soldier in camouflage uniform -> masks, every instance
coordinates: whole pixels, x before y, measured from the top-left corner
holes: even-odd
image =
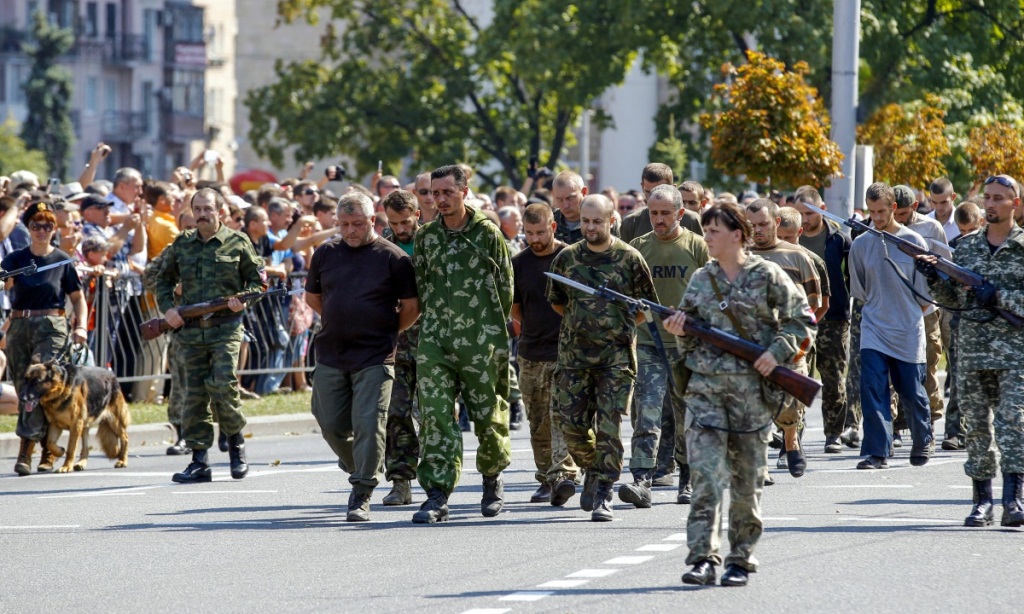
[[[477,210],[464,203],[469,188],[462,168],[451,164],[431,172],[431,191],[441,218],[422,227],[415,236],[414,263],[421,302],[420,338],[417,352],[418,390],[422,423],[420,434],[421,454],[417,471],[418,481],[429,497],[412,519],[417,523],[432,523],[448,520],[448,499],[459,480],[462,461],[462,434],[453,410],[456,396],[461,393],[479,441],[476,465],[483,478],[482,515],[494,517],[503,509],[502,470],[508,466],[511,454],[508,405],[509,383],[509,342],[506,324],[512,304],[512,270],[508,248],[499,229]]]
[[[685,394],[687,413],[685,426],[693,494],[687,529],[688,556],[685,562],[694,567],[683,575],[683,583],[702,585],[715,582],[715,566],[724,562],[719,552],[723,491],[730,488],[729,529],[730,554],[724,559],[727,569],[721,580],[724,586],[745,586],[749,573],[758,570],[753,551],[762,533],[760,500],[767,469],[767,447],[771,432],[773,404],[763,398],[762,378],[780,364],[798,362],[813,343],[814,331],[812,315],[805,297],[779,266],[743,250],[752,232],[742,209],[727,202],[713,206],[701,216],[711,262],[693,275],[678,312],[664,322],[668,332],[682,336],[686,317],[696,317],[713,326],[745,338],[768,349],[753,365],[687,335],[679,338],[680,351],[692,375]]]
[[[419,336],[419,324],[415,323],[407,329],[399,333],[394,369],[395,373],[386,425],[385,478],[393,484],[391,492],[384,497],[382,503],[387,506],[412,504],[411,483],[416,477],[419,442],[415,417],[416,367],[416,352]],[[389,239],[404,250],[412,246],[408,251],[410,257],[414,249],[414,238],[420,227],[418,216],[418,201],[413,193],[403,190],[396,190],[385,197],[382,203],[391,233]]]
[[[242,320],[239,314],[245,306],[235,298],[228,302],[229,311],[221,312],[212,317],[190,321],[183,320],[175,307],[174,287],[181,281],[181,303],[188,305],[238,293],[259,291],[265,287],[264,261],[257,255],[248,237],[221,224],[218,213],[224,198],[214,189],[202,189],[193,196],[191,205],[198,229],[180,234],[163,254],[163,261],[156,275],[156,293],[158,304],[169,324],[179,330],[177,359],[188,368],[184,382],[185,398],[182,419],[182,435],[193,452],[192,461],[184,472],[175,474],[172,479],[181,483],[209,482],[212,478],[207,452],[213,442],[212,406],[228,439],[232,478],[241,479],[247,472],[242,431],[246,422],[241,412],[236,368],[242,337]]]
[[[637,324],[643,314],[633,314],[626,305],[590,295],[552,280],[548,286],[548,298],[554,309],[564,316],[560,329],[553,401],[555,419],[562,431],[574,461],[587,471],[580,506],[591,513],[593,521],[611,521],[613,516],[609,505],[612,489],[622,470],[623,452],[620,430],[621,417],[629,408],[637,366],[635,345]],[[614,205],[604,195],[590,195],[584,199],[580,209],[584,240],[566,248],[552,261],[551,272],[593,287],[603,286],[635,298],[658,301],[650,272],[640,253],[610,233]]]
[[[1014,214],[1021,209],[1020,187],[1015,180],[1005,175],[997,175],[985,181],[985,212],[987,227],[961,238],[953,255],[954,262],[986,277],[987,281],[983,286],[970,290],[950,279],[941,279],[933,267],[934,257],[919,256],[919,268],[928,276],[933,298],[941,304],[979,308],[964,314],[959,324],[957,379],[960,405],[967,422],[965,473],[973,480],[974,506],[964,526],[988,526],[993,522],[992,483],[998,463],[1003,473],[1002,526],[1024,526],[1022,490],[1024,483],[1024,369],[1020,363],[1024,350],[1024,330],[1016,328],[1000,317],[987,321],[990,313],[984,309],[998,307],[1021,317],[1024,312],[1024,230],[1014,224]]]

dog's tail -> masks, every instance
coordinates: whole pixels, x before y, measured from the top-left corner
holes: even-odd
[[[104,410],[97,420],[97,435],[104,454],[111,459],[117,458],[123,460],[127,453],[128,440],[127,429],[130,421],[128,409],[123,397],[117,389],[115,398],[111,402]]]

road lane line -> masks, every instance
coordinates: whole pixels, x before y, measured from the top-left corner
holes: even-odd
[[[602,578],[610,576],[621,570],[618,569],[584,569],[567,575],[566,578]]]
[[[520,601],[527,602],[538,601],[555,593],[552,591],[518,591],[501,597],[500,596],[499,601]]]
[[[649,555],[647,556],[622,556],[611,559],[601,564],[606,565],[634,565],[644,563],[653,559],[654,555]]]
[[[635,549],[640,552],[668,552],[680,547],[682,544],[648,544]]]
[[[557,589],[574,588],[588,583],[591,581],[587,579],[577,579],[575,580],[557,580],[546,582],[537,586],[537,588],[546,588]]]
[[[277,490],[229,490],[207,491],[197,490],[195,491],[173,491],[172,494],[177,495],[196,495],[219,494],[260,494],[277,493]]]
[[[144,492],[134,491],[122,492],[118,492],[105,492],[83,493],[60,495],[49,495],[36,497],[39,499],[51,499],[74,498],[107,497],[124,496],[141,496],[147,494]]]
[[[82,525],[27,525],[23,526],[0,526],[0,530],[37,530],[68,529],[73,529],[80,528]]]
[[[506,614],[512,610],[509,608],[477,608],[464,611],[460,614]]]
[[[676,533],[664,538],[663,537],[663,541],[686,541],[687,537],[686,533]]]
[[[840,517],[838,521],[857,522],[878,522],[882,523],[893,522],[935,523],[936,524],[961,524],[962,521],[949,520],[943,519],[938,519],[894,517],[887,518],[869,517]]]
[[[915,488],[914,485],[908,484],[852,484],[850,485],[809,485],[808,488],[829,489],[861,489],[865,488],[890,489],[911,489]]]

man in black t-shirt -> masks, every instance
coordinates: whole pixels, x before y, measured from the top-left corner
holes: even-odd
[[[515,281],[511,316],[522,323],[518,354],[520,373],[520,386],[527,411],[536,470],[535,476],[541,487],[531,496],[531,502],[550,502],[555,506],[564,505],[575,493],[575,480],[578,469],[571,457],[560,429],[552,427],[550,405],[553,376],[556,363],[561,316],[552,309],[547,298],[547,278],[544,274],[565,244],[555,238],[556,224],[549,206],[542,204],[534,204],[527,207],[523,215],[523,226],[528,247],[512,259]]]
[[[409,327],[420,314],[415,275],[411,259],[403,251],[374,232],[375,215],[372,201],[362,193],[351,193],[342,198],[337,207],[339,237],[324,243],[313,253],[306,283],[306,302],[322,317],[322,327],[315,339],[318,363],[314,375],[312,411],[320,426],[324,438],[339,457],[339,466],[348,473],[353,488],[348,504],[347,521],[368,521],[370,497],[379,480],[385,452],[385,427],[394,374],[396,346],[399,332]]]

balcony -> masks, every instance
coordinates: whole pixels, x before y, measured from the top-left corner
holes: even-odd
[[[149,131],[149,121],[146,113],[139,112],[106,111],[102,117],[102,140],[114,142],[131,142],[144,138]]]
[[[204,118],[200,115],[191,115],[178,112],[169,112],[164,115],[164,123],[161,132],[163,135],[172,140],[181,142],[202,139],[206,139],[205,123]]]
[[[135,34],[118,34],[104,39],[104,58],[108,63],[117,64],[128,64],[138,62],[149,61],[151,57],[149,41],[141,35]]]

